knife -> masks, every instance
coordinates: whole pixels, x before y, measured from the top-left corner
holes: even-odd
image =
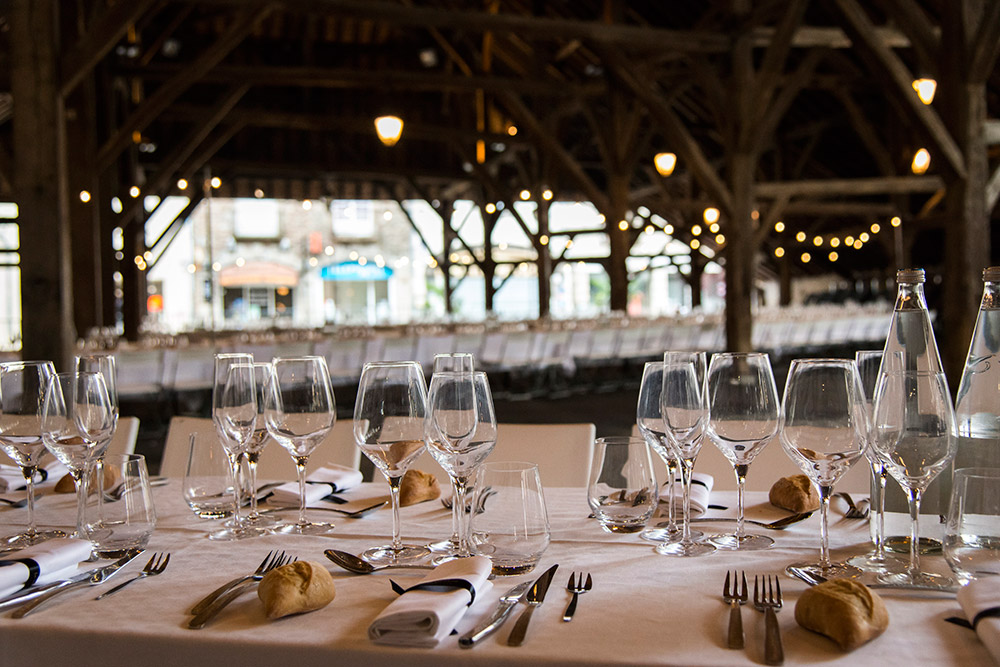
[[[559,564],[555,564],[543,573],[534,583],[525,597],[528,608],[522,612],[508,638],[507,643],[511,646],[519,646],[523,643],[528,625],[534,609],[542,603]]]
[[[464,648],[471,648],[479,641],[493,633],[502,625],[513,610],[517,603],[532,584],[530,580],[515,586],[500,597],[497,607],[493,614],[481,622],[474,628],[458,639],[459,645]]]
[[[12,614],[10,618],[22,618],[46,604],[60,593],[80,587],[100,584],[107,580],[128,563],[145,550],[142,549],[134,549],[128,551],[124,556],[115,562],[92,571],[85,572],[68,579],[54,582],[52,587],[36,595],[39,591],[30,594],[31,598],[23,604]]]
[[[97,569],[81,572],[68,579],[61,579],[42,584],[38,584],[12,593],[7,596],[0,599],[0,611],[17,606],[38,597],[44,593],[53,589],[61,587],[69,583],[88,578],[103,568],[97,568]]]

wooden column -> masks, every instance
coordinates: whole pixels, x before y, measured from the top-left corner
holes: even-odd
[[[609,209],[601,212],[605,214],[605,227],[610,243],[610,254],[606,268],[610,281],[610,307],[612,311],[626,311],[628,300],[628,279],[625,259],[629,256],[630,242],[628,230],[619,229],[619,222],[624,219],[628,207],[629,179],[627,175],[619,173],[608,173],[608,189]]]
[[[444,277],[444,285],[445,307],[446,313],[450,315],[454,312],[452,302],[453,288],[450,268],[452,264],[450,257],[453,241],[457,235],[453,229],[451,221],[453,210],[453,201],[442,201],[436,211],[442,219],[443,241],[442,258],[440,264]]]
[[[139,328],[146,313],[146,273],[138,268],[135,262],[135,257],[142,256],[146,249],[144,235],[145,211],[141,209],[137,214],[138,218],[131,223],[123,227],[124,258],[120,268],[123,278],[123,298],[122,313],[124,328],[124,337],[130,341],[138,341],[140,334]]]
[[[66,143],[63,105],[59,92],[58,58],[59,46],[55,29],[58,24],[58,3],[53,0],[12,0],[10,5],[11,85],[14,101],[14,156],[16,161],[15,186],[19,209],[23,358],[53,360],[62,371],[69,367],[76,335],[73,325],[73,272],[70,253],[70,229],[67,204]]]
[[[553,262],[549,243],[542,245],[540,241],[535,243],[538,258],[537,263],[538,291],[539,307],[538,318],[547,318],[550,314],[551,288],[551,278],[553,267]],[[549,235],[549,215],[550,201],[539,200],[537,205],[538,237]]]
[[[725,324],[728,351],[741,352],[752,352],[752,317],[751,306],[756,248],[752,218],[753,202],[753,172],[755,161],[752,156],[738,151],[729,156],[728,167],[732,201],[732,208],[728,225],[729,235],[726,257],[726,301]]]
[[[68,207],[72,242],[71,246],[74,288],[73,301],[75,330],[83,337],[91,328],[101,325],[103,318],[101,279],[103,258],[101,244],[98,187],[93,158],[96,150],[93,79],[86,79],[65,102],[66,112],[67,149]],[[90,200],[84,203],[79,196],[83,190],[90,194]]]
[[[494,301],[496,290],[494,284],[496,269],[496,262],[493,256],[493,243],[492,238],[499,212],[489,213],[481,210],[484,227],[484,258],[480,265],[484,275],[485,307],[487,314],[491,313],[494,308]]]

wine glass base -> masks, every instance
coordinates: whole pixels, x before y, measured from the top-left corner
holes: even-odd
[[[402,565],[425,562],[431,551],[427,547],[415,545],[402,545],[398,548],[388,545],[369,549],[360,554],[364,560],[375,566],[386,565]]]
[[[334,531],[335,525],[331,523],[327,523],[305,522],[306,523],[283,524],[276,527],[273,532],[284,534],[311,535],[323,535]]]
[[[951,578],[946,576],[928,572],[918,571],[916,572],[906,572],[895,574],[889,574],[879,575],[877,579],[879,583],[883,583],[906,586],[909,585],[943,587],[953,586],[956,582]]]
[[[792,563],[785,568],[785,572],[790,576],[800,578],[794,573],[797,571],[813,577],[821,581],[824,579],[852,579],[857,578],[863,574],[863,571],[859,568],[844,562],[833,562],[826,564],[816,562],[810,563],[808,562]]]
[[[885,538],[884,543],[885,550],[896,553],[909,554],[910,550],[910,536],[893,536]],[[938,540],[926,537],[919,537],[918,542],[918,550],[920,554],[938,554],[942,552],[942,543]]]
[[[457,554],[459,547],[457,539],[453,536],[451,538],[426,545],[428,549],[432,552],[446,555],[451,554]]]
[[[694,557],[706,555],[716,551],[716,547],[711,544],[693,541],[689,542],[679,541],[681,542],[668,543],[660,544],[654,548],[656,552],[663,555],[681,557]]]
[[[259,515],[247,515],[243,520],[244,525],[254,528],[269,529],[273,528],[279,525],[279,520],[275,517],[257,514]]]
[[[749,551],[766,549],[770,547],[774,544],[774,540],[768,537],[761,535],[746,534],[739,538],[733,534],[712,535],[707,538],[717,549],[724,550]]]
[[[683,534],[683,530],[671,531],[668,527],[656,527],[648,528],[640,533],[640,537],[648,541],[660,543],[678,543],[682,540]],[[690,536],[692,540],[696,540],[702,537],[703,533],[699,531],[692,530]]]
[[[16,550],[37,544],[52,539],[57,538],[68,537],[64,531],[53,529],[54,530],[33,531],[20,533],[0,539],[0,544],[4,550]]]
[[[436,566],[451,561],[470,557],[474,554],[470,553],[463,556],[456,551],[455,553],[442,554],[435,556],[431,559],[431,563]]]
[[[258,527],[254,527],[242,525],[238,527],[234,526],[223,527],[221,530],[214,531],[208,534],[208,538],[215,541],[236,541],[245,539],[249,539],[271,534],[271,530]]]
[[[871,552],[849,558],[846,562],[850,565],[856,567],[864,572],[879,574],[898,574],[906,571],[907,565],[905,561],[888,555],[878,557],[875,552]]]

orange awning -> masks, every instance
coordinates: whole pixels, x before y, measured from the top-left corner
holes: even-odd
[[[259,286],[288,287],[296,287],[298,280],[298,273],[295,269],[276,263],[259,261],[257,262],[245,262],[243,266],[231,265],[222,269],[220,273],[220,285],[224,287]]]

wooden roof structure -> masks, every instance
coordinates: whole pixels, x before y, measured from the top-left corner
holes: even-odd
[[[129,188],[160,197],[178,193],[178,179],[199,183],[207,172],[222,178],[219,195],[315,198],[418,198],[433,202],[446,221],[454,200],[512,203],[525,188],[539,201],[537,224],[523,225],[538,253],[540,302],[546,311],[549,275],[562,258],[547,251],[547,188],[557,200],[590,200],[606,217],[611,256],[599,259],[612,279],[612,308],[624,309],[628,285],[626,259],[643,228],[670,220],[676,238],[707,244],[726,268],[728,348],[750,349],[750,295],[759,272],[780,276],[785,287],[795,275],[835,271],[848,278],[882,276],[913,261],[943,275],[942,315],[951,325],[943,345],[949,369],[960,368],[981,291],[980,270],[991,263],[991,218],[1000,190],[995,146],[1000,139],[1000,79],[995,66],[1000,47],[1000,3],[977,0],[736,0],[667,2],[610,0],[13,0],[0,9],[0,196],[19,202],[25,355],[63,359],[79,330],[114,321],[113,270],[124,274],[126,332],[135,335],[144,305],[144,274],[127,257],[147,251],[141,234],[146,213]],[[868,230],[874,222],[884,230],[858,250],[842,248],[832,263],[825,244],[804,264],[791,230],[821,242]],[[404,118],[403,139],[390,149],[377,142],[371,120],[387,112]],[[707,205],[719,208],[724,242],[692,232]],[[653,169],[653,156],[663,150],[678,155],[676,171],[665,179]],[[939,82],[933,105],[922,104],[911,84],[923,76]],[[931,152],[931,169],[921,176],[910,173],[911,158],[921,146]],[[125,229],[126,261],[116,263],[109,240],[113,227]],[[464,242],[446,223],[442,268],[448,276],[448,249]],[[707,258],[692,250],[689,279],[696,285]],[[496,263],[487,251],[476,260],[492,284]],[[105,205],[113,196],[125,203],[119,214]],[[483,213],[488,231],[500,213]],[[100,206],[77,199],[85,189]],[[196,191],[179,225],[201,197]]]

